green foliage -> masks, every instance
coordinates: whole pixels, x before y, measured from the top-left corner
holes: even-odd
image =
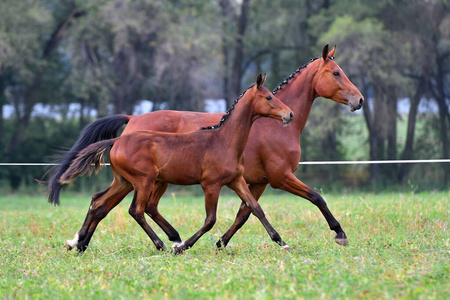
[[[230,71],[235,54],[237,27],[242,1],[189,1],[125,0],[61,1],[53,0],[23,1],[5,0],[0,3],[0,105],[14,105],[14,114],[6,121],[0,115],[0,162],[44,161],[54,147],[71,147],[80,128],[90,121],[91,111],[95,109],[98,117],[113,113],[132,113],[135,106],[141,99],[150,99],[154,104],[153,109],[203,110],[203,99],[228,97],[231,78],[242,78],[242,88],[253,82],[257,73],[268,73],[267,86],[273,88],[297,68],[318,55],[325,44],[337,45],[336,60],[352,81],[364,94],[366,123],[358,124],[358,130],[350,130],[354,122],[335,105],[321,99],[316,101],[302,139],[303,159],[314,160],[399,158],[406,139],[406,126],[395,127],[397,115],[395,103],[399,97],[414,97],[422,79],[425,87],[421,94],[430,101],[436,101],[439,95],[448,109],[448,91],[444,88],[440,92],[437,82],[442,81],[441,87],[446,87],[449,81],[450,9],[448,1],[390,1],[349,0],[329,1],[286,0],[281,2],[268,0],[250,1],[246,31],[241,38],[243,42],[241,77],[233,77]],[[445,135],[448,130],[448,111],[440,116],[423,116],[414,136],[414,156],[424,158],[445,157]],[[42,169],[0,168],[0,186],[10,181],[14,187],[31,185]],[[54,112],[61,113],[62,120],[34,119],[35,104],[48,104]],[[322,170],[325,178],[336,178],[349,168],[333,166],[331,170]],[[71,119],[67,108],[72,104],[79,104],[80,110],[75,112],[78,120]],[[396,182],[388,168],[381,177]],[[379,136],[376,143],[369,145],[370,137]],[[223,12],[221,4],[226,2],[227,11]],[[386,139],[393,136],[390,147]],[[409,179],[420,176],[412,172]],[[61,131],[54,133],[53,125]],[[425,169],[414,167],[412,171]]]
[[[323,217],[317,209],[308,202],[287,195],[263,196],[261,203],[270,221],[292,248],[292,252],[284,252],[272,241],[256,218],[252,217],[232,240],[229,247],[222,251],[215,252],[215,242],[231,224],[240,203],[236,196],[221,198],[217,225],[183,255],[176,256],[168,252],[158,252],[140,227],[126,212],[131,198],[126,199],[101,222],[86,253],[82,255],[66,251],[63,246],[65,240],[70,239],[80,227],[89,204],[89,197],[82,195],[65,197],[61,207],[49,206],[43,197],[1,197],[0,225],[2,229],[0,239],[3,249],[0,253],[0,287],[4,298],[38,299],[51,298],[153,298],[240,299],[245,298],[332,299],[393,299],[445,299],[450,297],[448,285],[450,273],[448,255],[450,245],[448,237],[448,217],[450,193],[412,193],[391,193],[381,194],[325,195],[327,202],[349,237],[350,246],[345,248],[336,245]],[[202,224],[204,216],[203,197],[178,197],[174,195],[161,200],[160,210],[185,238],[193,234]],[[171,246],[163,232],[150,223],[160,237]]]

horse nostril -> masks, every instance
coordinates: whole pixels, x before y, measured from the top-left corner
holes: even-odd
[[[292,121],[294,117],[294,116],[293,112],[290,112],[290,120]]]
[[[359,106],[362,107],[364,101],[362,97],[361,99],[360,97]]]

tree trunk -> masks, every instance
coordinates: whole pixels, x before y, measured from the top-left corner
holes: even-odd
[[[387,137],[387,159],[394,160],[397,158],[397,146],[396,142],[397,136],[397,95],[394,87],[388,90],[392,91],[387,95],[386,103],[387,119],[386,137]]]
[[[363,113],[369,135],[369,152],[370,160],[376,160],[376,154],[375,150],[377,141],[378,139],[377,134],[374,130],[373,125],[373,112],[371,106],[367,103],[363,107]],[[373,184],[378,177],[379,171],[379,166],[376,164],[370,164],[370,180]],[[364,83],[363,88],[364,94],[367,95],[368,93],[368,88]],[[367,98],[367,102],[370,100]]]
[[[421,78],[419,82],[415,94],[410,96],[410,108],[408,116],[407,132],[405,144],[401,157],[402,160],[408,160],[413,158],[413,149],[414,137],[416,121],[417,114],[420,101],[424,93],[425,87],[425,83],[424,78]],[[398,179],[400,183],[403,183],[411,168],[410,164],[401,164],[399,168],[398,175]]]
[[[4,77],[0,75],[0,133],[3,133],[3,121],[4,123],[3,114],[3,106],[7,103],[5,93],[6,88],[7,84],[5,82]],[[0,146],[2,141],[0,139]]]
[[[14,153],[16,153],[29,125],[32,111],[34,106],[31,99],[23,103],[24,107],[22,113],[20,107],[22,103],[17,102],[15,106],[16,113],[17,117],[17,124],[16,129],[13,135],[7,154],[8,158],[11,159],[14,157]],[[33,91],[35,89],[30,89]]]
[[[441,59],[438,55],[436,59],[437,63],[436,85],[434,90],[432,86],[431,88],[432,93],[438,105],[439,109],[439,129],[442,145],[442,158],[449,158],[449,142],[447,133],[450,129],[447,123],[447,117],[449,113],[448,108],[446,104],[446,100],[444,86],[444,76],[445,72],[443,69],[443,64]],[[441,164],[444,171],[444,182],[446,185],[450,178],[450,168],[449,164]]]
[[[80,99],[80,108],[79,123],[79,127],[81,131],[85,126],[87,124],[86,119],[84,113],[86,100],[84,99]]]
[[[222,44],[223,66],[223,96],[225,100],[227,105],[231,102],[230,90],[229,69],[230,60],[229,47],[229,42],[227,38],[228,34],[227,33],[228,23],[230,19],[230,2],[227,0],[220,0],[219,3],[221,8],[222,20],[222,36],[221,40]]]
[[[376,101],[374,101],[374,111],[372,121],[371,146],[374,146],[373,153],[373,157],[370,158],[373,160],[381,160],[385,159],[385,145],[386,141],[385,128],[387,124],[386,100],[386,95],[382,91],[381,87],[375,87],[375,93]],[[371,179],[375,182],[380,180],[380,175],[384,170],[382,166],[378,165],[374,165],[377,171],[375,177]]]
[[[386,99],[385,103],[386,107],[386,121],[387,127],[384,128],[384,134],[387,140],[386,159],[391,160],[397,159],[397,97],[396,88],[388,86],[386,95]],[[383,176],[391,181],[395,181],[397,178],[397,173],[398,165],[396,164],[383,165]]]
[[[249,4],[250,0],[242,0],[241,11],[238,21],[238,26],[235,41],[234,61],[233,62],[231,80],[231,103],[227,103],[229,107],[231,105],[233,100],[240,94],[241,90],[241,83],[243,75],[242,65],[244,52],[244,44],[243,40],[247,24],[247,20],[249,8]]]
[[[3,125],[4,121],[3,116],[3,103],[0,99],[0,133],[4,132],[3,131]],[[0,139],[0,144],[1,146],[1,142],[2,142]]]

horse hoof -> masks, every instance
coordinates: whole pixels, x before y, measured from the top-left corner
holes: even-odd
[[[347,237],[339,238],[340,237],[335,237],[335,242],[340,245],[343,246],[349,246],[348,240]]]
[[[165,247],[164,243],[160,244],[158,244],[156,245],[156,249],[163,252],[166,251],[166,245]]]
[[[287,244],[281,247],[283,251],[291,252],[291,249]]]
[[[223,250],[221,249],[225,248],[222,238],[220,238],[218,242],[216,244],[217,250]]]
[[[71,246],[69,242],[71,241],[69,240],[67,240],[65,244],[65,249],[66,247],[67,251],[71,251],[74,247]]]
[[[184,242],[178,243],[179,242],[175,242],[172,246],[172,248],[171,252],[177,255],[177,254],[181,254],[183,253],[185,249],[184,244]]]

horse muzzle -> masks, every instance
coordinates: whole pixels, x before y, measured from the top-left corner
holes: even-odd
[[[294,118],[294,114],[291,110],[288,115],[282,115],[282,118],[284,125],[287,125],[293,121]]]
[[[361,109],[362,106],[364,102],[364,98],[362,97],[360,97],[359,100],[355,101],[357,103],[352,103],[352,101],[348,101],[348,106],[350,107],[350,111],[353,112],[357,110]]]

